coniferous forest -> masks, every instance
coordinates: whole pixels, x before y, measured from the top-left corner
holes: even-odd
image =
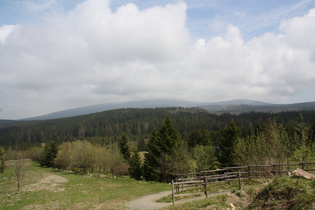
[[[185,108],[173,107],[171,108],[139,109],[121,109],[80,116],[50,120],[17,122],[1,122],[0,137],[1,154],[6,153],[6,158],[15,158],[17,153],[23,153],[23,157],[35,160],[44,166],[68,169],[85,173],[109,173],[115,175],[129,174],[131,178],[149,180],[168,181],[178,174],[186,173],[237,165],[256,164],[273,164],[293,162],[314,161],[315,141],[314,135],[315,127],[315,111],[310,111],[270,113],[260,113],[254,112],[237,115],[228,114],[215,115],[199,108]]]

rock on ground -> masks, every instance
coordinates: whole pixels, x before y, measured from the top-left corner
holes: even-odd
[[[315,175],[314,175],[303,170],[299,168],[293,171],[292,172],[293,175],[298,176],[303,178],[308,179],[310,180],[315,179]]]

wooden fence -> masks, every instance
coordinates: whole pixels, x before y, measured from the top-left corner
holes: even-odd
[[[178,174],[176,179],[172,181],[172,195],[173,205],[175,202],[175,197],[183,196],[187,196],[200,195],[205,194],[208,198],[208,189],[209,185],[213,183],[230,181],[234,180],[238,180],[239,189],[241,189],[241,180],[246,179],[250,180],[254,178],[271,178],[276,176],[280,176],[289,175],[294,169],[300,168],[306,171],[315,171],[315,162],[302,162],[304,163],[290,164],[261,165],[252,165],[233,167],[229,167],[221,169],[213,170],[209,170],[203,171],[196,173],[182,174]],[[185,194],[179,194],[179,192],[191,187],[196,187],[199,186],[204,190],[202,192]]]

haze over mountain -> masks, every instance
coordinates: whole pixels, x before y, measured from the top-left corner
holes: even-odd
[[[27,118],[22,120],[39,120],[59,118],[68,117],[93,113],[110,110],[116,109],[127,108],[148,108],[171,107],[179,107],[177,106],[185,107],[189,107],[198,106],[203,103],[200,103],[187,101],[177,100],[149,100],[145,101],[137,101],[118,103],[105,103],[87,106],[80,107],[67,110],[64,110],[36,117]]]
[[[64,110],[40,116],[22,119],[23,120],[43,120],[60,118],[69,117],[88,114],[100,112],[109,110],[127,108],[150,108],[173,107],[197,107],[202,108],[206,110],[211,113],[220,114],[226,113],[237,114],[249,112],[278,112],[285,111],[308,110],[315,110],[315,102],[311,102],[291,104],[275,104],[252,100],[244,99],[236,99],[232,100],[217,102],[197,102],[181,100],[156,100],[136,101],[120,103],[106,103],[87,106]]]

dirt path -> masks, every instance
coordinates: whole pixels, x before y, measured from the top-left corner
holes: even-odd
[[[69,181],[65,178],[61,176],[47,174],[45,177],[38,182],[33,184],[28,185],[22,188],[23,191],[35,191],[44,190],[48,190],[56,192],[64,191],[64,188],[62,188],[62,183],[65,183]]]
[[[159,203],[155,201],[166,196],[168,196],[173,192],[171,191],[165,191],[163,192],[162,192],[146,196],[140,198],[132,201],[128,202],[125,206],[131,209],[140,210],[150,210],[159,209],[173,204],[171,203]],[[199,197],[188,199],[182,200],[175,202],[175,204],[179,204],[184,203],[191,201],[198,200],[206,198],[205,196],[201,196]],[[232,193],[229,191],[223,191],[225,192],[221,192],[211,193],[207,195],[210,197],[211,197],[223,194],[227,194],[228,195]]]
[[[163,192],[162,192],[146,196],[140,198],[129,202],[125,206],[131,209],[144,210],[159,209],[167,206],[173,203],[159,203],[155,201],[172,193],[172,191],[165,191]]]

